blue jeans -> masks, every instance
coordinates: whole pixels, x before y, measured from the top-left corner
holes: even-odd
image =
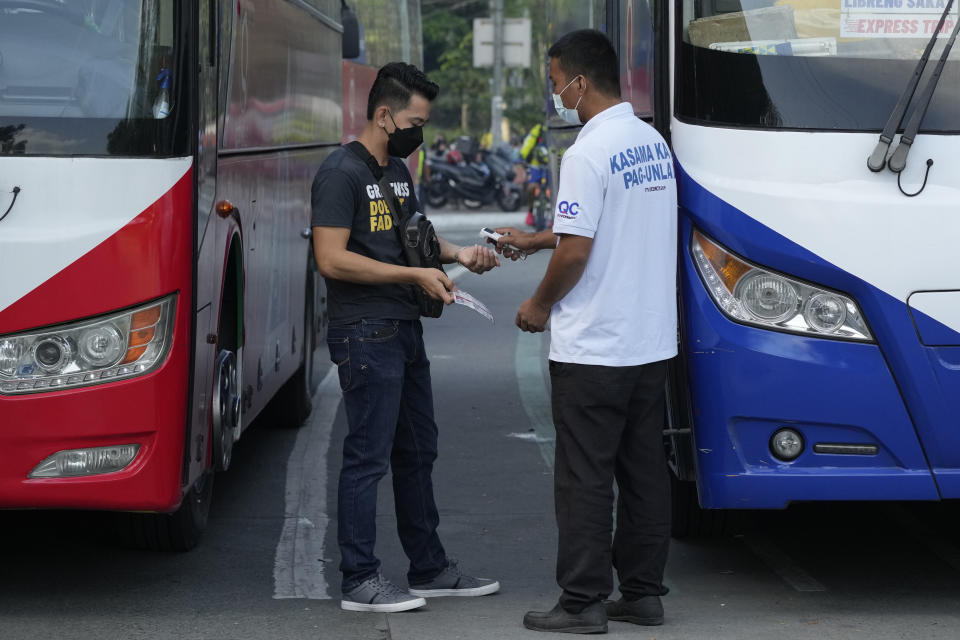
[[[329,326],[328,345],[333,363],[337,366],[348,422],[348,433],[344,440],[343,459],[338,491],[338,539],[341,555],[342,588],[345,593],[377,573],[381,564],[375,555],[377,487],[380,480],[391,467],[399,538],[410,563],[408,578],[410,584],[425,583],[436,576],[449,564],[437,532],[439,517],[434,498],[431,475],[437,452],[437,428],[434,418],[429,362],[424,350],[420,320],[363,320],[352,324]]]

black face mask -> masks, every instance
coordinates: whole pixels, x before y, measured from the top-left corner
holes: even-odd
[[[392,133],[388,133],[388,140],[387,151],[390,156],[406,158],[416,150],[423,142],[423,126],[412,126],[404,129],[400,129],[393,118],[392,114],[389,115],[395,126],[395,131]]]

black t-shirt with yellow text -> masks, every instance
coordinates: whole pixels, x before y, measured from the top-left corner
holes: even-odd
[[[406,266],[402,248],[387,205],[389,194],[383,194],[369,167],[354,153],[345,147],[341,147],[328,156],[319,169],[312,186],[312,226],[350,228],[347,250],[384,263]],[[344,324],[366,319],[410,320],[419,318],[419,308],[411,284],[360,284],[326,278],[329,316],[331,324]],[[402,209],[400,217],[403,221],[419,208],[408,169],[400,159],[391,157],[383,172],[387,182],[393,187]]]

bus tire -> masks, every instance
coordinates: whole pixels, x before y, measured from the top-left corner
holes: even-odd
[[[304,425],[312,410],[312,402],[306,393],[306,375],[305,366],[301,365],[294,375],[287,381],[278,393],[274,400],[274,409],[273,414],[276,425],[283,428],[297,429]]]
[[[312,396],[319,382],[316,372],[316,351],[319,340],[318,336],[324,332],[326,323],[325,309],[316,309],[315,287],[319,286],[321,291],[320,302],[321,307],[325,304],[325,293],[322,281],[318,277],[312,256],[308,262],[305,298],[303,331],[304,339],[304,352],[303,361],[297,371],[283,386],[274,401],[274,418],[278,426],[290,428],[298,428],[304,425],[312,410]]]
[[[676,539],[691,538],[715,538],[724,536],[728,533],[729,521],[729,511],[723,510],[703,509],[699,503],[696,482],[680,480],[672,470],[669,471],[670,479],[672,516],[671,521],[671,535]]]
[[[121,543],[128,548],[166,552],[184,552],[193,549],[198,543],[207,524],[213,492],[213,471],[206,471],[186,493],[178,509],[172,513],[117,513],[117,531]]]
[[[697,486],[695,481],[696,473],[692,432],[694,417],[690,403],[682,357],[670,359],[665,389],[665,424],[668,430],[664,436],[664,444],[670,481],[672,517],[671,522],[671,535],[678,539],[690,537],[710,538],[727,535],[731,519],[729,511],[704,509],[700,506]]]

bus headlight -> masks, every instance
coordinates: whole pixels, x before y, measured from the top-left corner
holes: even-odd
[[[872,342],[872,336],[856,303],[847,296],[805,283],[749,263],[737,257],[699,232],[694,231],[691,243],[691,252],[698,271],[715,303],[729,317],[742,323],[801,334]]]
[[[751,271],[737,282],[734,289],[734,297],[740,300],[745,308],[752,316],[765,322],[776,323],[786,320],[796,314],[799,299],[796,291],[785,278],[756,269]]]
[[[0,337],[0,394],[12,395],[56,390],[93,385],[142,375],[158,368],[166,358],[172,340],[175,294],[162,299],[122,312],[76,322],[42,331]]]
[[[41,370],[47,373],[59,373],[69,364],[73,356],[73,348],[68,339],[56,335],[42,338],[33,345],[32,350],[33,359]]]
[[[112,324],[107,324],[94,327],[81,334],[79,341],[80,356],[91,366],[102,367],[109,366],[117,362],[126,350],[127,344],[117,327]]]

